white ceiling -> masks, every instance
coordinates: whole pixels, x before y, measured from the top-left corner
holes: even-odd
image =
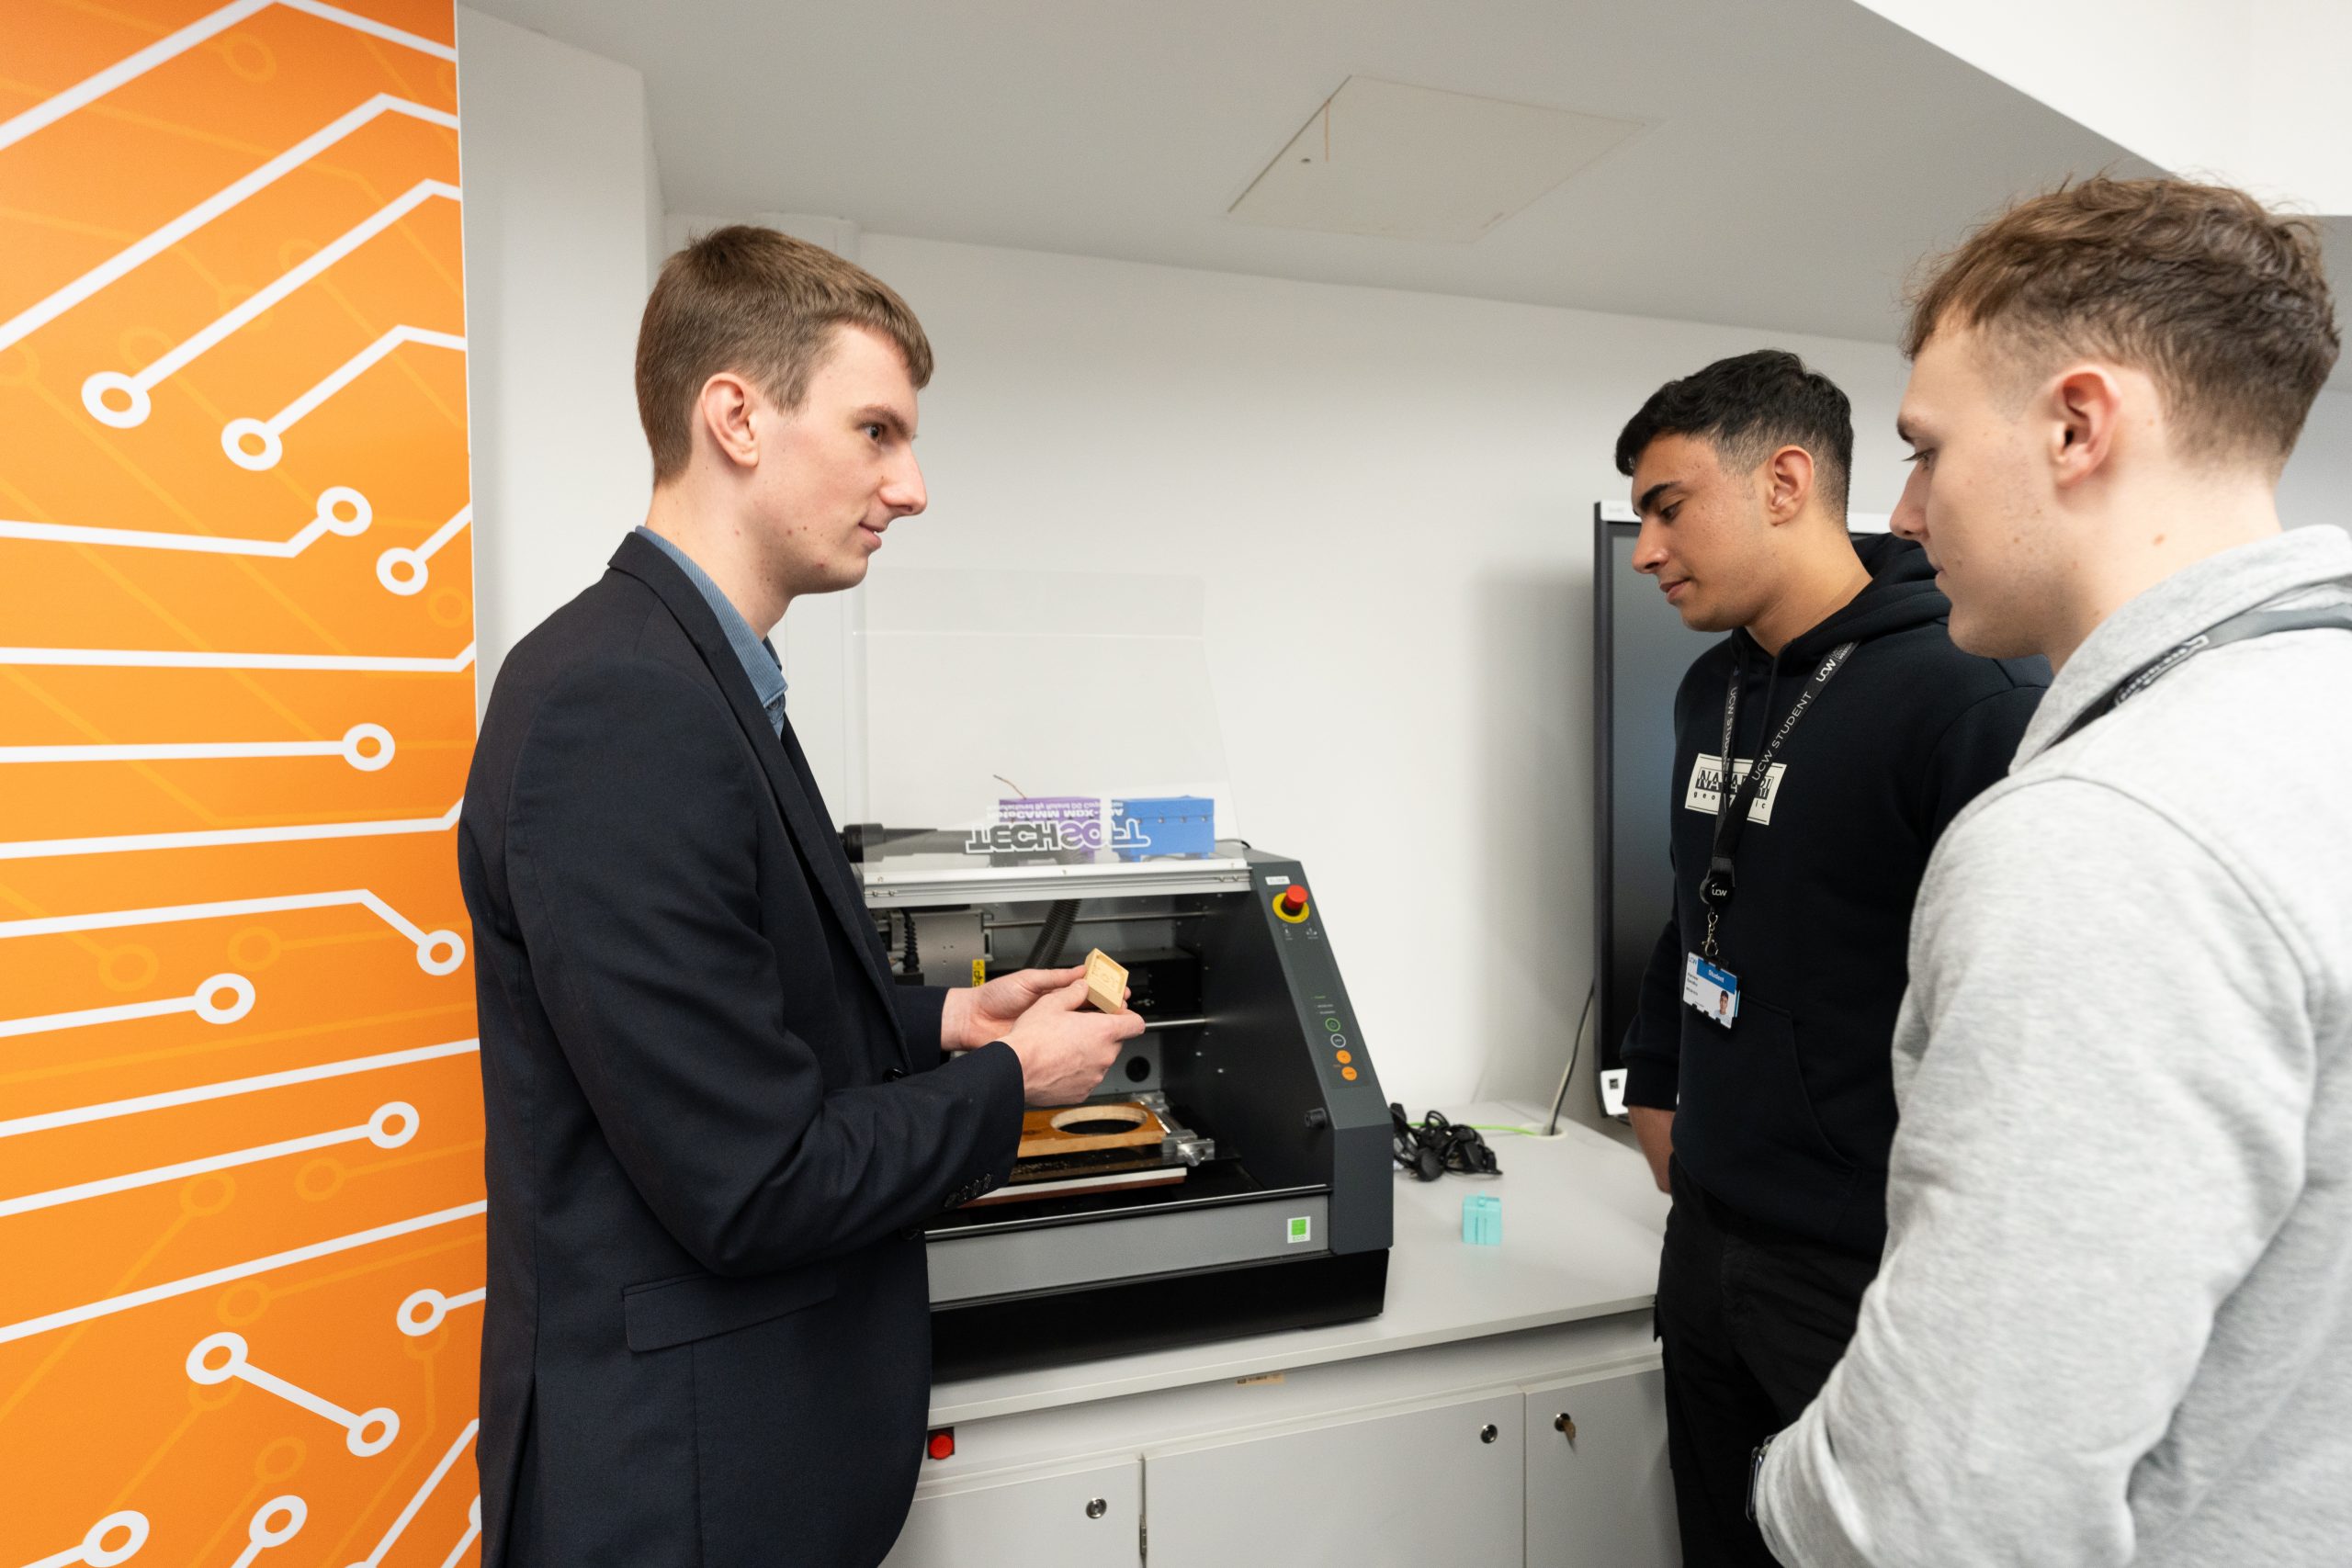
[[[1947,244],[2015,193],[2101,168],[2151,172],[2121,149],[1848,0],[869,0],[858,5],[741,0],[469,0],[485,11],[642,71],[667,207],[719,217],[767,210],[825,214],[896,234],[1890,341],[1897,332],[1902,281],[1921,254]],[[1227,209],[1351,73],[1649,123],[1649,129],[1470,245],[1290,231],[1239,222]]]

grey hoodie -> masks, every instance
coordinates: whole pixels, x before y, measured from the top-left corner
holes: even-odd
[[[2280,634],[2200,654],[2071,739],[2058,737],[2112,685],[2196,632],[2246,609],[2352,601],[2352,539],[2322,526],[2240,547],[2185,570],[2127,604],[2100,626],[2058,675],[2022,742],[2012,773],[1962,813],[1941,840],[1921,886],[1893,1067],[1902,1118],[1891,1155],[1888,1246],[1850,1346],[1814,1404],[1773,1443],[1758,1481],[1758,1515],[1774,1554],[1792,1566],[2352,1564],[2352,633]]]

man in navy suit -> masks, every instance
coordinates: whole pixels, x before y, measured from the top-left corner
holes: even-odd
[[[858,583],[890,525],[926,504],[911,445],[932,353],[914,315],[888,288],[837,256],[771,231],[736,226],[704,237],[666,264],[640,326],[636,388],[656,472],[648,521],[623,541],[605,577],[520,642],[502,669],[483,725],[463,807],[459,865],[477,945],[490,1213],[479,1458],[486,1568],[876,1563],[901,1528],[920,1461],[931,1370],[923,1220],[1007,1179],[1025,1104],[1070,1104],[1090,1094],[1141,1019],[1084,1011],[1082,971],[1023,972],[956,992],[898,987],[785,711],[786,683],[767,637],[795,598]]]

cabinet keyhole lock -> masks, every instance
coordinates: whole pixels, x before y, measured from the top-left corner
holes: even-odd
[[[1498,1437],[1498,1428],[1493,1424],[1487,1424],[1480,1428],[1479,1437],[1482,1443],[1491,1444],[1497,1441]]]
[[[1097,1497],[1090,1500],[1085,1506],[1086,1517],[1091,1519],[1100,1519],[1107,1513],[1107,1502],[1104,1498]]]
[[[1555,1427],[1572,1445],[1577,1439],[1577,1424],[1568,1413],[1563,1412],[1555,1416]]]

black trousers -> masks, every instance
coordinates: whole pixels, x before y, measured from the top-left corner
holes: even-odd
[[[1878,1263],[1730,1213],[1674,1164],[1671,1170],[1672,1203],[1662,1257],[1655,1320],[1663,1355],[1670,1460],[1685,1568],[1774,1568],[1774,1560],[1747,1514],[1752,1451],[1764,1438],[1791,1424],[1816,1394],[1853,1334],[1860,1297],[1876,1272]]]

